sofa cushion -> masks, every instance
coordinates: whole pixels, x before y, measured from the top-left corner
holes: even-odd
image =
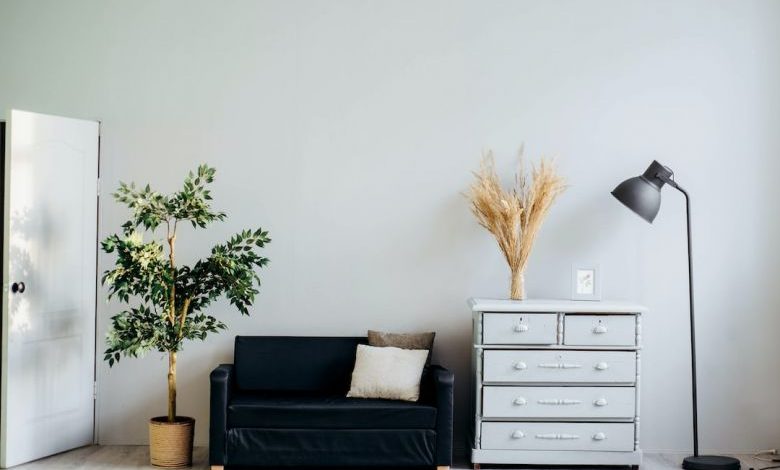
[[[367,343],[366,337],[313,337],[237,336],[235,342],[235,368],[237,389],[245,390],[326,391],[344,393],[348,390],[352,371],[354,365],[357,345]]]
[[[227,431],[226,457],[223,463],[229,468],[255,467],[262,464],[262,468],[308,467],[339,469],[351,468],[356,470],[379,467],[396,468],[429,467],[435,465],[436,431],[428,429],[290,429],[234,428]]]
[[[331,395],[325,396],[301,393],[279,392],[237,392],[228,407],[228,428],[293,428],[316,429],[431,429],[435,428],[437,409],[429,404],[375,399],[349,398],[339,395]]]

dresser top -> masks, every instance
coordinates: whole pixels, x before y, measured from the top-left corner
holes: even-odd
[[[473,312],[561,312],[584,313],[642,313],[647,311],[646,307],[632,302],[622,301],[585,301],[529,299],[520,301],[504,299],[471,298],[468,302]]]

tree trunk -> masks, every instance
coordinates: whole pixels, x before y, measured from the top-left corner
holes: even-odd
[[[169,320],[172,328],[175,328],[176,323],[175,304],[176,299],[175,278],[176,274],[175,267],[175,251],[176,229],[176,224],[175,222],[172,234],[169,221],[168,230],[169,258],[171,274],[174,279],[170,287],[169,309]],[[168,422],[173,423],[176,418],[176,351],[169,351],[169,363],[167,380],[168,382]]]
[[[525,300],[524,277],[524,271],[511,271],[511,279],[510,298],[513,300]]]
[[[168,422],[175,422],[176,414],[176,396],[177,392],[176,387],[176,352],[169,352],[168,383]]]

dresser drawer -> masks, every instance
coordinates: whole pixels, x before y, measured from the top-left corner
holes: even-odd
[[[483,381],[503,383],[622,383],[633,384],[636,378],[636,352],[626,351],[573,351],[551,350],[485,350],[483,360]]]
[[[636,346],[636,317],[632,315],[566,315],[564,319],[564,345],[625,346]]]
[[[572,423],[550,422],[519,422],[513,423],[483,422],[481,432],[481,449],[530,450],[549,450],[628,451],[632,451],[634,447],[634,423]]]
[[[583,419],[632,419],[635,415],[635,389],[631,387],[539,387],[485,386],[483,390],[482,415],[486,418],[545,418],[562,419],[566,418]]]
[[[483,344],[557,344],[557,314],[520,314],[487,313],[483,315]]]

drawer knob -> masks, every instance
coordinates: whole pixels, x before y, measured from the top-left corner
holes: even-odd
[[[515,363],[513,367],[517,370],[523,370],[527,369],[527,364],[521,361],[519,361]]]
[[[516,405],[520,406],[525,405],[527,404],[527,400],[525,398],[521,397],[518,397],[513,400],[513,404]]]
[[[600,441],[607,439],[605,433],[601,432],[599,432],[593,435],[593,440]]]
[[[515,332],[524,332],[528,331],[529,328],[528,325],[524,324],[516,324],[513,329],[514,329]]]
[[[593,333],[596,334],[602,334],[607,333],[608,330],[606,326],[602,324],[599,324],[593,328]]]
[[[525,437],[525,433],[519,430],[517,430],[513,432],[511,436],[514,439],[520,439],[524,437]]]
[[[609,365],[605,362],[600,362],[595,365],[595,369],[598,370],[605,370],[609,368]]]
[[[594,401],[594,405],[597,406],[602,407],[607,405],[608,403],[606,399],[604,398],[600,398]]]

